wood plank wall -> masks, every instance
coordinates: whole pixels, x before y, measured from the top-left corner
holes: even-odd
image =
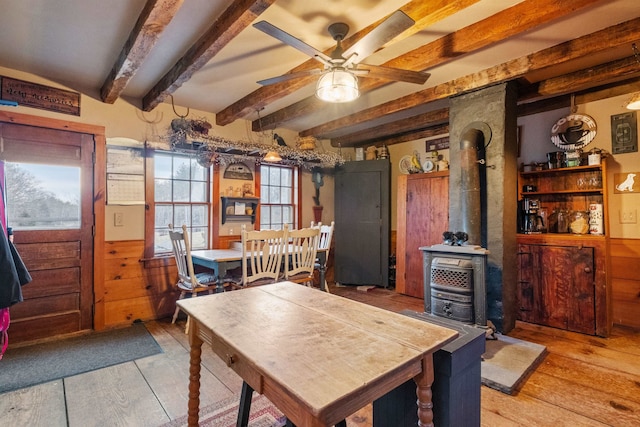
[[[138,320],[146,320],[162,318],[171,315],[175,309],[175,302],[179,295],[176,287],[177,271],[173,257],[143,261],[144,245],[144,240],[134,240],[130,241],[113,241],[105,242],[105,252],[104,269],[105,273],[104,292],[102,296],[96,294],[96,301],[102,297],[104,301],[104,319],[106,328],[126,325]]]
[[[613,323],[632,327],[636,328],[640,328],[640,294],[640,239],[629,239],[611,238],[610,243],[611,269],[612,299]]]
[[[173,312],[178,294],[175,285],[177,274],[175,264],[171,257],[146,263],[142,261],[144,248],[144,241],[114,241],[105,243],[105,279],[104,288],[105,324],[107,328],[126,325],[138,319],[143,320],[155,319],[170,316]],[[640,329],[640,319],[637,315],[640,310],[640,273],[638,267],[640,263],[640,239],[610,239],[613,323]],[[392,238],[392,254],[396,240]]]

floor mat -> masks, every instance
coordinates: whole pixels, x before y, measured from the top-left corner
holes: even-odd
[[[103,332],[99,332],[22,347],[12,348],[11,345],[0,362],[0,393],[6,392],[90,371],[141,358],[162,352],[161,348],[142,323],[137,323],[130,327]]]

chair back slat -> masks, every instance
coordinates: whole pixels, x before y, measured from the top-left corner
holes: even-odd
[[[328,259],[329,251],[331,246],[332,238],[335,223],[333,220],[330,225],[325,225],[320,222],[316,224],[312,220],[311,225],[312,228],[316,227],[320,229],[320,234],[318,248],[324,250],[326,249],[326,256]]]
[[[246,226],[242,225],[242,248],[243,252],[242,271],[242,285],[247,286],[258,281],[262,283],[270,281],[276,282],[280,278],[282,262],[285,252],[286,227],[282,230],[246,230]]]
[[[312,279],[316,259],[320,230],[317,228],[304,228],[297,230],[290,230],[287,235],[288,239],[288,256],[286,257],[285,274],[285,279],[290,280],[292,276],[305,275]]]
[[[172,224],[169,224],[169,235],[171,242],[178,271],[179,281],[185,288],[194,289],[202,287],[206,287],[211,283],[205,284],[200,282],[197,278],[195,272],[191,255],[191,245],[188,232],[186,225],[182,225],[181,230],[175,229]]]

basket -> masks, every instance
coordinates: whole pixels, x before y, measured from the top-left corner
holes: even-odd
[[[302,150],[312,150],[316,148],[316,143],[317,141],[315,137],[310,136],[308,137],[302,137],[298,138],[297,143],[297,147]]]

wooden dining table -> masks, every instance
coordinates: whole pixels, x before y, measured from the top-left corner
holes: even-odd
[[[188,426],[198,426],[201,358],[202,344],[206,344],[255,391],[266,396],[297,427],[333,426],[353,413],[411,379],[415,380],[418,399],[415,406],[420,426],[431,426],[433,417],[431,387],[434,378],[433,353],[458,336],[457,331],[290,282],[279,283],[178,301],[178,305],[190,316],[190,373],[188,415]]]
[[[223,292],[223,279],[228,271],[241,266],[243,254],[241,247],[233,246],[227,249],[219,249],[197,250],[191,252],[192,260],[194,264],[213,270],[218,280],[217,292]],[[319,263],[319,274],[320,288],[325,291],[326,257],[327,249],[317,249],[317,256]]]

